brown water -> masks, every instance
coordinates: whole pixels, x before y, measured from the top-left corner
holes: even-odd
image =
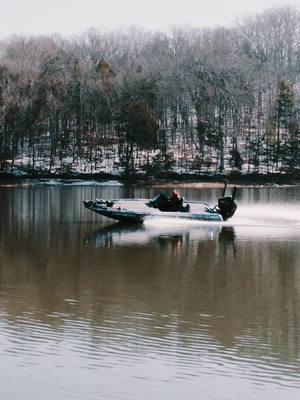
[[[80,203],[88,198],[152,197],[156,191],[146,188],[99,186],[49,186],[36,184],[25,187],[0,187],[0,400],[143,399],[195,399],[216,400],[251,399],[294,400],[300,397],[300,188],[242,189],[238,194],[239,209],[233,219],[225,224],[160,220],[147,222],[141,226],[121,226],[84,209]],[[185,198],[213,202],[220,194],[220,190],[183,190]]]

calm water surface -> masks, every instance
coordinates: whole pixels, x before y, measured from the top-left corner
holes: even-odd
[[[122,226],[82,208],[82,200],[92,198],[151,197],[156,193],[155,189],[113,186],[52,186],[37,184],[25,186],[0,186],[0,400],[143,399],[195,399],[216,400],[251,399],[294,400],[300,398],[300,188],[241,189],[238,194],[239,209],[233,219],[224,225],[195,222],[150,221],[141,226]],[[189,190],[182,191],[187,199],[214,202],[222,190],[213,189]]]

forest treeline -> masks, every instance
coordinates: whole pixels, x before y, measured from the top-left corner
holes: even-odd
[[[136,27],[124,31],[102,32],[92,29],[82,35],[66,39],[60,36],[12,36],[0,42],[0,169],[4,170],[21,164],[30,170],[59,171],[71,171],[76,168],[90,172],[113,170],[129,173],[139,171],[153,174],[171,171],[196,171],[202,173],[250,172],[269,173],[297,173],[300,169],[300,112],[300,11],[291,7],[270,9],[259,15],[245,18],[229,29],[175,28],[168,33],[148,32]]]

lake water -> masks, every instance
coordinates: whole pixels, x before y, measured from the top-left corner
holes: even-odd
[[[153,197],[157,190],[147,187],[58,185],[29,184],[24,186],[1,185],[0,191],[0,398],[4,400],[138,399],[149,400],[167,399],[244,400],[294,400],[300,398],[300,188],[240,189],[237,196],[238,210],[235,216],[226,224],[159,220],[151,220],[140,226],[120,226],[83,208],[81,201],[94,198]],[[213,202],[221,193],[221,189],[181,190],[186,199]]]

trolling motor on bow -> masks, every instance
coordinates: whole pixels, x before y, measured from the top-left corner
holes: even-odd
[[[237,204],[235,202],[235,198],[237,190],[236,186],[233,188],[231,196],[226,196],[227,183],[229,182],[225,181],[222,197],[218,199],[218,203],[217,208],[223,219],[225,221],[233,216],[237,208]]]

